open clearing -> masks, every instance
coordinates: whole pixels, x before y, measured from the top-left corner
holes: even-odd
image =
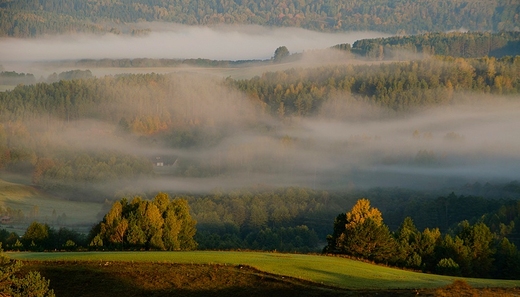
[[[8,91],[13,89],[17,86],[13,85],[1,85],[0,83],[0,92]]]
[[[65,214],[66,218],[65,225],[79,231],[87,232],[92,225],[99,219],[98,216],[102,209],[102,203],[70,201],[52,197],[44,194],[31,186],[20,183],[22,181],[17,181],[9,182],[0,178],[0,206],[8,207],[12,209],[21,210],[27,218],[25,222],[21,222],[5,225],[0,225],[0,227],[21,234],[25,233],[25,229],[33,220],[53,225],[53,212],[58,216]],[[37,208],[37,213],[35,217],[30,217],[30,212]]]
[[[179,264],[238,265],[245,265],[270,274],[287,276],[300,280],[346,289],[404,289],[437,288],[450,284],[457,278],[453,277],[419,273],[380,266],[338,257],[332,257],[316,255],[289,254],[258,252],[227,252],[205,251],[194,251],[190,252],[68,252],[46,253],[8,253],[10,257],[20,260],[29,261],[66,261],[70,262],[87,261],[99,263],[122,262],[144,262],[160,264],[175,263]],[[496,287],[509,288],[520,287],[520,281],[463,278],[473,287]]]

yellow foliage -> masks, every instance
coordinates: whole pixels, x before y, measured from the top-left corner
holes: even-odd
[[[376,223],[377,225],[381,225],[383,221],[381,212],[376,208],[370,207],[370,202],[367,198],[363,198],[358,200],[351,210],[351,211],[346,214],[347,220],[346,228],[349,229],[354,227],[359,224],[363,224],[366,219],[370,219]]]

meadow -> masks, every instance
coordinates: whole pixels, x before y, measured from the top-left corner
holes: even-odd
[[[3,229],[20,234],[24,233],[27,227],[33,220],[51,225],[55,225],[56,218],[53,218],[53,212],[58,216],[65,214],[66,219],[62,222],[68,227],[72,227],[79,231],[88,232],[97,219],[102,209],[103,204],[92,202],[69,201],[48,195],[31,186],[25,181],[10,176],[9,181],[0,178],[0,206],[22,211],[26,217],[26,222],[16,222],[1,226]]]
[[[16,86],[10,85],[1,85],[0,83],[0,92],[8,91],[14,89],[15,87]]]
[[[99,266],[125,262],[130,264],[149,263],[160,265],[167,264],[234,266],[246,266],[270,274],[289,277],[294,279],[337,288],[353,290],[362,290],[432,289],[445,286],[460,278],[436,275],[403,270],[357,261],[345,258],[317,255],[291,254],[255,252],[192,251],[190,252],[67,252],[45,253],[8,253],[9,257],[31,263],[46,263],[45,266],[53,266],[53,263],[93,263]],[[470,286],[478,288],[514,288],[520,286],[520,281],[463,278]]]

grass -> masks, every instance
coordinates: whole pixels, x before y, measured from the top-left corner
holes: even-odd
[[[66,223],[67,226],[83,226],[83,228],[89,228],[96,222],[98,213],[102,210],[102,203],[71,201],[65,200],[48,196],[42,193],[32,186],[25,184],[23,180],[17,179],[13,177],[12,182],[0,178],[0,205],[14,209],[22,210],[26,217],[29,215],[34,207],[37,206],[38,212],[37,216],[24,222],[0,227],[12,231],[23,233],[32,220],[52,224],[52,215],[54,210],[57,216],[64,214],[67,216]],[[89,230],[79,230],[83,232]]]
[[[0,83],[0,92],[8,91],[13,89],[17,86],[15,85],[1,85]]]
[[[114,296],[147,296],[262,296],[271,297],[278,296],[331,296],[338,297],[334,293],[342,290],[325,288],[285,277],[271,275],[245,266],[203,265],[139,262],[30,262],[24,266],[25,271],[38,270],[43,276],[51,281],[50,285],[55,291],[56,295],[61,297]]]
[[[339,288],[356,290],[365,289],[409,289],[436,288],[448,285],[458,278],[413,272],[380,266],[338,257],[331,257],[316,255],[286,254],[258,252],[231,252],[195,251],[193,252],[89,252],[67,253],[8,253],[11,258],[27,261],[65,261],[74,262],[80,261],[100,263],[113,262],[129,262],[133,263],[144,262],[162,264],[168,263],[187,264],[193,264],[246,265],[267,273],[291,277],[296,279]],[[494,287],[511,288],[520,286],[520,281],[463,278],[471,287]]]

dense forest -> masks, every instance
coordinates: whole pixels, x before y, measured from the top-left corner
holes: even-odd
[[[188,250],[192,249],[231,250],[242,249],[299,252],[318,252],[325,244],[324,253],[344,255],[410,269],[449,275],[517,279],[519,275],[520,254],[516,247],[518,231],[515,227],[520,219],[518,201],[488,200],[481,197],[457,196],[453,194],[435,199],[418,198],[407,203],[414,216],[399,217],[399,225],[391,229],[383,220],[384,214],[367,199],[358,199],[360,193],[342,194],[332,194],[301,188],[287,188],[273,191],[259,188],[226,194],[218,193],[208,196],[179,196],[172,198],[164,193],[159,193],[151,200],[135,197],[131,201],[125,198],[110,204],[102,221],[95,225],[88,236],[63,227],[58,230],[34,221],[20,238],[16,233],[0,230],[0,242],[9,250]],[[429,218],[435,221],[437,213],[448,204],[458,209],[462,204],[468,210],[460,212],[452,211],[444,213],[454,222],[447,228],[434,227],[438,222],[419,228],[414,219]],[[386,209],[397,201],[396,193],[387,190],[382,192],[385,198],[374,196],[379,205]],[[351,208],[349,212],[333,215],[337,210]],[[314,231],[322,228],[326,233]],[[324,244],[325,234],[329,234]]]
[[[426,55],[434,55],[469,58],[477,58],[486,56],[491,57],[515,56],[520,54],[520,32],[507,32],[495,33],[471,32],[465,33],[454,32],[450,33],[428,33],[416,35],[390,37],[386,38],[370,39],[364,39],[356,41],[351,47],[349,44],[335,46],[335,48],[352,52],[374,60],[405,60],[412,56],[419,54]]]
[[[411,268],[442,274],[481,277],[492,277],[517,279],[520,273],[518,266],[520,255],[515,245],[511,243],[502,232],[493,232],[482,220],[472,224],[465,220],[461,222],[448,233],[443,235],[438,228],[426,228],[422,233],[417,229],[412,219],[407,217],[395,232],[390,232],[388,228],[384,223],[382,213],[376,208],[372,207],[368,199],[360,199],[349,212],[338,215],[334,222],[333,234],[327,237],[328,244],[324,251],[328,253],[345,254],[356,257]]]
[[[33,1],[4,1],[0,3],[0,36],[31,37],[48,34],[82,32],[97,33],[104,32],[136,34],[146,34],[149,30],[134,26],[125,27],[121,24],[142,21],[158,21],[173,22],[192,25],[237,24],[254,24],[266,26],[291,26],[323,31],[355,31],[370,30],[390,33],[413,34],[428,32],[443,32],[451,30],[491,31],[518,30],[520,22],[520,6],[515,0],[498,0],[481,2],[467,1],[439,1],[429,0],[418,3],[412,0],[402,1],[351,1],[313,0],[253,1],[181,1],[177,0],[163,1],[152,0],[144,1],[129,0],[116,2],[71,0]]]
[[[172,209],[186,209],[184,204],[178,201],[186,201],[189,205],[189,214],[197,224],[197,232],[194,237],[199,249],[243,249],[309,252],[320,250],[326,237],[330,233],[331,221],[337,214],[337,209],[350,209],[360,197],[370,197],[371,203],[383,212],[387,226],[394,232],[406,217],[410,217],[418,229],[437,228],[443,233],[455,228],[459,222],[467,220],[473,223],[478,220],[484,222],[493,232],[506,237],[514,244],[520,244],[519,232],[520,216],[515,195],[511,195],[510,188],[518,183],[491,186],[501,199],[479,196],[450,194],[438,196],[437,192],[416,191],[399,188],[382,188],[336,192],[319,191],[296,187],[272,189],[265,187],[248,188],[227,193],[216,191],[212,194],[202,195],[171,195],[177,201]],[[36,225],[28,229],[46,229],[38,232],[30,232],[20,240],[18,235],[4,231],[0,235],[0,241],[6,249],[74,249],[79,247],[95,249],[119,249],[123,247],[129,249],[166,249],[162,237],[154,239],[159,245],[150,244],[152,230],[148,223],[138,221],[157,212],[149,201],[165,200],[166,195],[162,194],[150,198],[132,197],[114,202],[106,200],[104,212],[111,214],[96,226],[88,237],[66,228],[63,220],[66,214],[44,219],[35,214],[0,208],[0,216],[10,216],[13,222],[30,224],[35,220],[42,220],[47,226]],[[124,243],[115,234],[118,227],[128,232],[136,226],[142,226],[141,237],[124,237]],[[140,208],[141,214],[131,214]],[[45,235],[28,235],[41,233]]]
[[[519,78],[520,57],[516,57],[468,59],[445,57],[376,65],[349,65],[327,66],[316,69],[293,69],[285,71],[265,73],[261,76],[247,80],[231,81],[229,83],[264,103],[270,113],[282,116],[293,115],[305,116],[316,114],[325,102],[331,103],[336,94],[350,94],[357,99],[379,106],[388,107],[396,111],[408,110],[422,106],[434,106],[452,102],[457,91],[467,90],[487,94],[517,94],[520,89]],[[339,117],[344,110],[336,110]]]
[[[69,71],[49,80],[62,79],[56,82],[17,86],[14,90],[0,93],[0,168],[31,174],[34,184],[46,190],[75,199],[94,196],[102,202],[105,184],[153,174],[152,158],[158,157],[154,150],[165,147],[171,149],[187,149],[199,147],[217,147],[227,138],[246,133],[253,133],[273,137],[273,143],[265,141],[230,145],[200,159],[181,152],[161,156],[170,160],[170,174],[180,177],[205,177],[227,175],[247,163],[247,171],[251,173],[280,172],[292,173],[300,161],[290,152],[319,145],[311,139],[300,139],[277,133],[288,119],[324,116],[335,119],[359,117],[351,112],[361,103],[370,109],[384,108],[385,117],[392,117],[418,109],[452,104],[461,98],[472,99],[463,93],[499,95],[512,95],[520,93],[520,57],[498,58],[488,57],[471,59],[444,57],[376,65],[342,65],[271,72],[247,80],[219,79],[182,74],[161,75],[157,74],[123,75],[94,78],[89,71]],[[104,149],[83,148],[77,151],[78,139],[76,128],[86,133],[81,140],[110,136],[115,143],[107,143]],[[440,161],[430,150],[417,151],[413,162],[426,165]],[[357,144],[378,142],[377,135],[352,135],[349,144],[355,152]],[[251,145],[266,150],[260,154],[269,154],[272,161],[257,158],[251,151]],[[458,139],[463,137],[452,131],[445,135],[445,139]],[[130,147],[147,145],[148,149],[136,154]],[[266,122],[266,115],[281,121],[276,124]],[[213,89],[197,87],[204,84],[211,85]],[[325,149],[334,152],[337,148],[332,147]],[[227,99],[218,102],[215,97]],[[92,182],[99,184],[90,188]]]

